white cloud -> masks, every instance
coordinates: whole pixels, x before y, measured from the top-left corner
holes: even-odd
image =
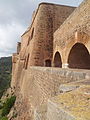
[[[17,42],[20,41],[20,36],[25,30],[25,26],[22,25],[18,23],[13,22],[10,24],[8,24],[5,26],[0,25],[0,57],[3,55],[9,55],[13,53],[14,51],[15,53]]]

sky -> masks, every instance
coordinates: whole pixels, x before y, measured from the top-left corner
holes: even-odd
[[[40,2],[46,2],[59,4],[64,5],[74,6],[78,6],[83,0],[0,0],[0,57],[8,56],[13,55],[11,54],[16,52],[17,41],[18,43],[21,39],[21,36],[27,28],[31,23],[31,19],[33,11],[35,10]]]

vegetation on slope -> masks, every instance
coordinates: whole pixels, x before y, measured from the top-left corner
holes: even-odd
[[[11,76],[12,62],[12,58],[10,57],[3,57],[1,58],[0,59],[0,97],[1,97],[3,93],[6,89],[10,87]]]
[[[15,102],[16,98],[16,96],[12,96],[8,97],[5,101],[0,101],[0,107],[1,105],[0,110],[0,120],[8,120],[7,116],[9,113]]]
[[[3,57],[1,58],[0,59],[0,99],[1,97],[0,104],[0,120],[8,120],[7,116],[9,113],[15,102],[16,98],[17,97],[13,95],[9,95],[8,92],[7,95],[5,95],[6,93],[3,92],[7,92],[6,91],[10,86],[11,79],[12,65],[12,57]],[[4,100],[3,98],[4,96]]]

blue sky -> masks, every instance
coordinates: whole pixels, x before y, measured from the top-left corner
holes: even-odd
[[[21,38],[20,37],[22,34],[27,28],[30,24],[31,23],[31,19],[32,13],[37,7],[40,2],[47,2],[59,4],[73,6],[77,6],[84,0],[0,0],[0,57],[4,56],[8,56],[11,55],[16,52],[16,47],[18,40],[19,42]]]
[[[42,2],[42,1],[55,3],[59,4],[68,5],[74,6],[78,6],[83,0],[37,0],[38,2]],[[34,1],[36,0],[32,0]]]

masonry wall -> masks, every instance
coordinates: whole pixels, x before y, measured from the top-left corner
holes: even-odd
[[[36,107],[40,107],[38,106],[45,104],[49,98],[53,97],[59,94],[59,86],[64,83],[67,83],[75,81],[83,80],[89,78],[90,78],[90,72],[87,70],[82,70],[64,69],[57,68],[35,67],[30,67],[26,70],[23,70],[22,73],[21,78],[17,77],[18,81],[15,81],[14,85],[16,85],[15,89],[15,93],[17,97],[17,102],[16,102],[18,110],[18,112],[22,115],[20,115],[18,119],[23,120],[20,117],[25,115],[23,114],[27,112],[28,112],[28,115],[25,117],[29,117],[33,116],[33,113]],[[28,110],[27,107],[24,111],[23,106],[28,106]],[[23,101],[25,102],[21,102],[21,100]],[[17,104],[21,104],[20,106]],[[19,68],[21,67],[19,66],[18,66]],[[21,74],[20,71],[19,74]],[[30,111],[30,115],[29,113]]]
[[[63,22],[74,10],[75,9],[74,7],[64,6],[57,5],[51,4],[44,3],[40,4],[37,10],[34,15],[33,20],[31,25],[23,35],[22,34],[21,40],[20,47],[18,51],[17,55],[13,56],[13,59],[18,59],[18,62],[13,63],[13,69],[14,69],[12,81],[19,81],[20,76],[22,76],[22,74],[21,74],[23,69],[27,69],[28,66],[45,66],[45,60],[49,60],[48,59],[51,61],[52,60],[53,52],[53,34],[55,31]],[[20,67],[17,67],[18,66]]]
[[[15,88],[15,93],[17,97],[20,92],[20,94],[25,102],[21,103],[21,106],[24,106],[26,104],[29,108],[33,115],[33,110],[38,106],[47,102],[47,99],[54,96],[58,94],[58,89],[60,85],[60,84],[81,80],[88,78],[90,78],[90,74],[88,70],[76,70],[55,68],[33,67],[36,66],[45,66],[45,60],[49,59],[50,60],[54,59],[54,56],[57,51],[61,54],[61,57],[63,64],[67,64],[69,54],[71,49],[74,44],[79,42],[84,44],[87,48],[89,52],[90,50],[90,36],[89,38],[90,30],[89,26],[90,16],[90,1],[86,0],[82,5],[74,11],[74,8],[71,7],[61,6],[50,4],[45,4],[47,3],[40,4],[38,10],[36,11],[36,15],[32,22],[31,27],[29,27],[27,31],[22,35],[21,46],[20,50],[21,49],[18,53],[13,55],[13,66],[12,87]],[[68,19],[67,17],[73,12],[73,10],[74,12]],[[23,114],[26,110],[23,109],[23,112],[20,113]],[[17,99],[17,103],[19,101],[20,103],[20,99]],[[54,37],[53,39],[53,34],[55,31]],[[59,25],[61,27],[58,29]],[[64,23],[64,21],[67,18],[67,19]]]
[[[58,91],[60,84],[76,81],[81,80],[83,80],[89,77],[90,75],[89,71],[84,70],[78,71],[80,70],[63,69],[57,68],[59,69],[55,68],[35,67],[32,67],[28,68],[28,70],[24,71],[23,70],[23,74],[21,78],[21,82],[19,82],[21,90],[21,92],[24,98],[28,98],[31,102],[32,106],[35,107],[45,103],[46,101],[47,103],[48,98],[52,97],[58,94]]]
[[[54,60],[55,53],[58,51],[60,54],[62,59],[63,65],[66,64],[68,64],[68,58],[71,48],[77,43],[82,43],[84,46],[85,44],[85,46],[89,52],[90,54],[90,26],[89,28],[90,24],[90,1],[88,0],[86,0],[77,8],[76,9],[67,19],[59,28],[54,34],[54,43],[53,43],[54,45],[53,52],[54,50],[53,59]]]
[[[41,3],[38,8],[36,12],[35,18],[33,19],[31,27],[28,28],[29,30],[25,32],[26,33],[22,35],[21,48],[21,50],[20,55],[25,58],[25,55],[27,58],[27,54],[30,54],[29,61],[29,66],[44,66],[45,64],[45,60],[49,59],[52,60],[53,52],[53,34],[56,30],[70,14],[74,11],[75,7],[63,6],[51,4],[45,3]],[[31,37],[33,29],[34,29],[33,35],[32,39]],[[28,43],[29,40],[29,45]]]

